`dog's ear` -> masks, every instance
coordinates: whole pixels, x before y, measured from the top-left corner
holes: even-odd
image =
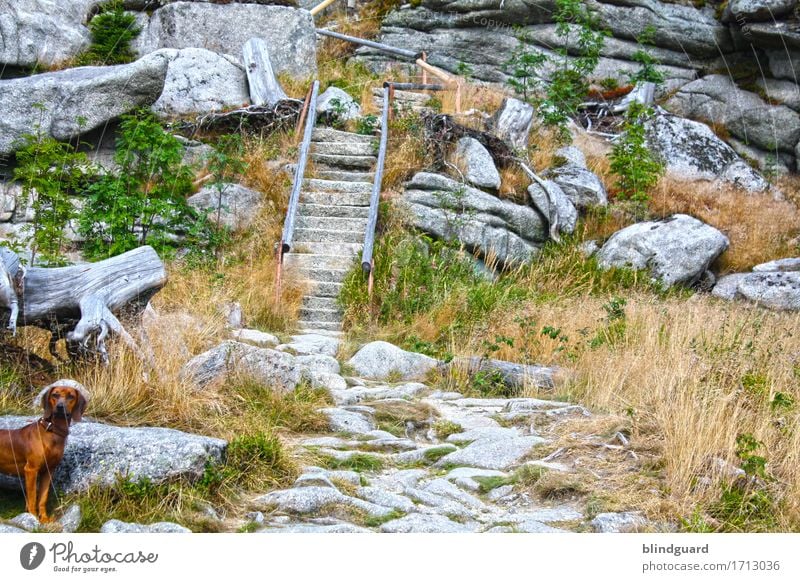
[[[54,387],[55,386],[50,386],[43,390],[40,395],[41,397],[41,405],[44,411],[43,414],[43,418],[47,418],[51,417],[53,413],[53,409],[50,400],[50,395]]]
[[[74,422],[81,422],[83,414],[87,405],[87,400],[84,395],[82,391],[76,389],[75,394],[77,398],[77,402],[73,408],[71,416],[71,420]]]

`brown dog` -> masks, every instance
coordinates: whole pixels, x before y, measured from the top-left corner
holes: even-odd
[[[44,411],[42,418],[19,429],[0,431],[0,472],[24,477],[25,486],[26,506],[28,512],[38,517],[41,523],[52,521],[46,512],[46,507],[52,475],[62,459],[71,422],[80,422],[89,398],[86,389],[80,384],[72,380],[59,380],[43,389],[37,397],[36,404],[41,405]]]

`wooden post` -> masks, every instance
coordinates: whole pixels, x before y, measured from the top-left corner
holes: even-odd
[[[374,280],[374,257],[371,261],[371,266],[368,279],[368,296],[371,301],[373,292]]]
[[[394,98],[394,94],[395,90],[394,85],[390,83],[384,90],[388,92],[388,108],[389,106],[388,114],[388,118],[390,121],[393,117],[393,110],[392,106]]]
[[[461,114],[461,93],[462,83],[460,79],[456,81],[456,93],[455,104],[456,114]]]
[[[300,143],[299,142],[301,138],[300,130],[303,126],[308,109],[312,92],[313,92],[313,84],[309,89],[305,99],[304,104],[295,129],[296,143]]]
[[[280,306],[282,295],[282,273],[283,251],[283,240],[278,245],[278,249],[276,255],[277,262],[276,267],[275,294],[275,306]]]
[[[427,84],[427,70],[423,68],[422,71],[422,84]],[[427,56],[425,52],[422,52],[421,59],[423,62],[427,62]]]

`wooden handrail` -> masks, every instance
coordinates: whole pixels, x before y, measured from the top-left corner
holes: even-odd
[[[381,125],[381,134],[374,181],[371,195],[369,212],[362,255],[362,270],[370,276],[370,288],[372,279],[374,241],[378,215],[384,167],[388,141],[389,125],[390,95],[391,83],[384,83],[383,106]]]
[[[405,49],[401,49],[377,42],[347,35],[328,30],[317,28],[316,32],[321,35],[365,46],[379,50],[385,53],[412,59],[419,59],[422,53],[418,53]]]
[[[280,253],[282,255],[290,251],[294,230],[295,217],[300,194],[302,188],[310,144],[316,121],[316,104],[319,87],[319,81],[315,80],[313,84],[309,102],[304,134],[295,171],[293,187],[290,197],[282,236]]]
[[[338,0],[324,0],[320,3],[309,10],[310,14],[314,16]]]

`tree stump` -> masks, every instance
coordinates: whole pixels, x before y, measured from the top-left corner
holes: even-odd
[[[60,337],[65,337],[68,355],[73,358],[98,355],[107,363],[106,338],[110,335],[116,335],[141,356],[139,347],[120,322],[118,315],[140,315],[154,294],[166,284],[167,274],[163,263],[151,246],[144,246],[96,263],[57,268],[30,267],[26,270],[20,267],[19,256],[4,248],[0,254],[0,323],[14,329],[18,325],[39,327],[51,331],[50,353],[58,359],[55,347]],[[3,281],[11,281],[12,297]]]

